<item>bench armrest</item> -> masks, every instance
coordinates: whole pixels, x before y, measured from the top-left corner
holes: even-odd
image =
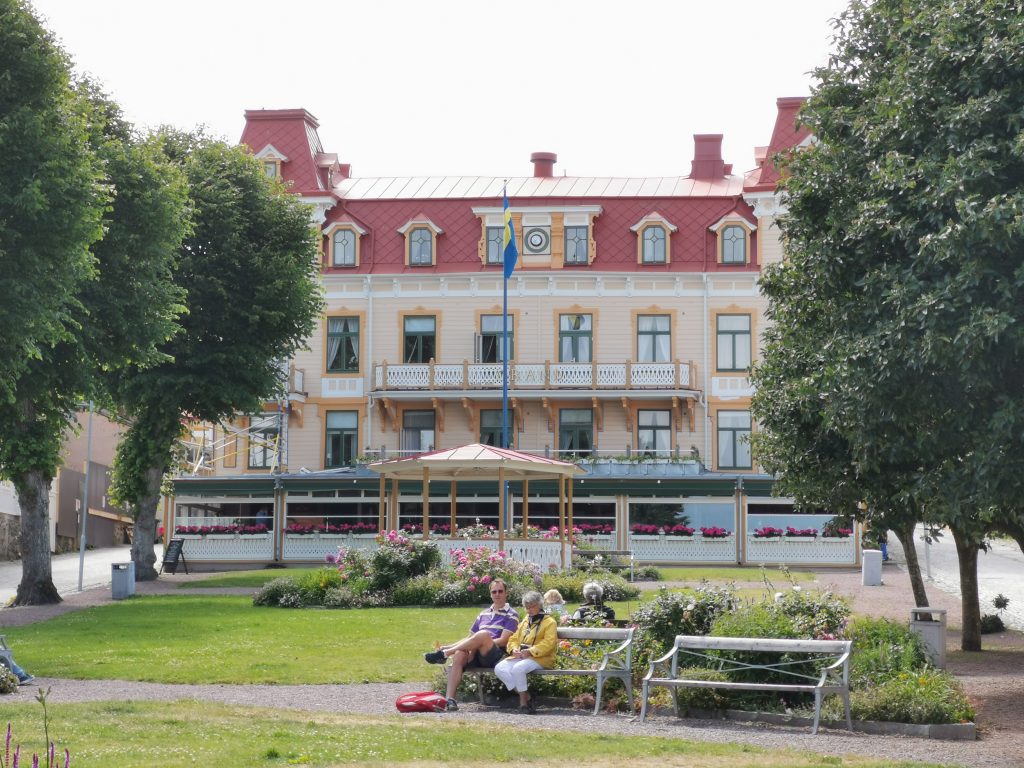
[[[604,653],[603,659],[599,669],[604,670],[608,668],[627,671],[631,669],[631,654],[630,654],[632,639],[628,639],[617,647]]]
[[[664,674],[660,677],[668,677],[675,678],[676,660],[677,648],[674,647],[661,657],[650,661],[649,670],[643,680],[649,680],[660,676],[656,673],[663,670]]]

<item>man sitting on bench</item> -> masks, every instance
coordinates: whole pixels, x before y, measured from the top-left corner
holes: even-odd
[[[433,664],[443,664],[451,657],[452,663],[447,679],[447,711],[458,710],[455,693],[467,666],[474,666],[492,668],[505,656],[505,648],[509,638],[518,628],[519,616],[516,610],[507,604],[507,586],[503,580],[496,579],[490,583],[490,595],[493,602],[491,606],[480,613],[471,628],[469,636],[455,643],[424,654],[425,660]]]

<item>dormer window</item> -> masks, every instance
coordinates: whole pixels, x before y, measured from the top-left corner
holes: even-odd
[[[756,226],[734,212],[724,217],[709,228],[712,232],[716,233],[718,238],[717,251],[717,260],[719,264],[734,265],[744,265],[750,262],[750,253],[751,233],[756,230]]]
[[[268,144],[254,155],[257,159],[261,161],[265,174],[270,178],[281,178],[281,164],[288,161],[288,158],[271,144]]]
[[[651,225],[644,228],[641,234],[642,240],[642,263],[666,263],[667,238],[664,227],[657,225]]]
[[[721,234],[721,263],[747,263],[746,253],[747,233],[745,229],[737,225],[731,225],[723,228]]]
[[[432,266],[436,264],[436,243],[437,235],[442,234],[443,230],[428,219],[420,217],[409,221],[398,230],[406,238],[406,265],[411,266]]]
[[[409,246],[409,264],[413,266],[430,266],[433,262],[433,234],[425,227],[419,227],[410,231],[408,236]]]
[[[352,221],[332,223],[325,232],[327,239],[328,254],[327,262],[330,267],[347,268],[353,268],[359,266],[360,238],[366,234],[365,230]]]
[[[630,228],[637,234],[638,263],[646,265],[661,265],[670,263],[671,247],[671,234],[677,231],[676,227],[656,212],[652,212]]]

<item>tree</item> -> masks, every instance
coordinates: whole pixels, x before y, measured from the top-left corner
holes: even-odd
[[[70,86],[70,64],[48,31],[44,30],[27,5],[19,0],[0,0],[0,157],[4,157],[4,180],[0,187],[0,403],[13,401],[15,384],[31,360],[39,360],[48,348],[66,336],[68,313],[74,305],[77,288],[92,276],[93,262],[88,248],[102,235],[101,220],[106,194],[100,182],[101,169],[87,142],[87,118]]]
[[[312,332],[321,311],[318,234],[311,226],[308,209],[275,180],[268,179],[259,163],[245,151],[205,137],[165,131],[164,149],[188,176],[193,228],[180,250],[175,274],[178,285],[187,292],[187,313],[181,318],[182,332],[161,347],[166,362],[133,375],[121,395],[133,423],[118,446],[113,484],[116,496],[130,509],[135,521],[132,555],[138,580],[156,579],[154,543],[161,480],[171,467],[174,447],[186,417],[217,423],[241,413],[257,412],[283,386],[281,367]]]
[[[61,319],[62,333],[56,341],[41,348],[38,358],[27,361],[14,383],[12,402],[0,402],[0,470],[14,482],[21,513],[22,576],[15,604],[39,604],[59,601],[50,571],[49,492],[59,464],[63,439],[84,397],[110,401],[118,378],[128,371],[144,367],[162,359],[155,346],[177,331],[176,316],[182,309],[180,292],[171,280],[171,268],[184,232],[184,182],[177,168],[168,162],[153,139],[138,138],[122,118],[118,107],[89,82],[82,82],[73,92],[84,119],[86,149],[101,168],[106,202],[102,210],[102,238],[90,246],[91,278],[76,285]]]
[[[794,434],[790,422],[820,412],[822,432],[846,442],[836,455],[858,488],[879,482],[903,519],[922,514],[951,526],[961,559],[965,650],[981,649],[975,557],[997,513],[1020,495],[1024,421],[1022,402],[1024,330],[1020,297],[1024,282],[1024,156],[1021,133],[1024,110],[1024,11],[1009,0],[877,0],[870,4],[855,0],[837,22],[836,51],[828,65],[815,71],[819,84],[800,116],[821,143],[791,159],[785,186],[790,212],[780,223],[789,260],[763,281],[775,324],[796,323],[792,335],[780,331],[766,347],[756,408],[769,442]],[[774,411],[765,404],[780,390],[801,409]],[[794,460],[782,472],[800,471]],[[794,333],[807,337],[791,346]]]

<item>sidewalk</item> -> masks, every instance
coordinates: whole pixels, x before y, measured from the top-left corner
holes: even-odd
[[[98,587],[109,587],[111,583],[111,564],[131,562],[130,544],[115,547],[96,549],[90,549],[85,552],[82,579],[83,591]],[[51,560],[53,582],[62,598],[67,598],[79,592],[79,552],[54,555]],[[5,605],[15,596],[22,577],[21,560],[15,561],[0,561],[0,606]],[[156,545],[157,563],[162,557],[162,545]]]

